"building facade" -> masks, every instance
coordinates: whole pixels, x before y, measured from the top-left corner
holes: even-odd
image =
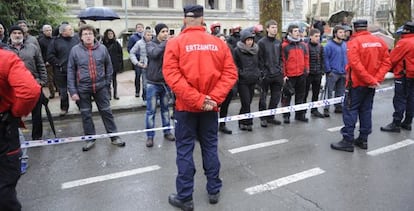
[[[90,7],[108,7],[113,9],[121,18],[120,20],[108,21],[86,21],[91,24],[103,30],[111,28],[118,34],[128,31],[134,31],[136,23],[142,23],[146,26],[153,28],[156,24],[161,22],[166,24],[170,28],[178,33],[182,27],[183,21],[183,7],[188,4],[199,4],[205,6],[205,20],[208,25],[216,20],[222,24],[222,32],[228,34],[230,28],[238,23],[241,27],[253,26],[259,22],[259,11],[258,0],[226,0],[224,1],[214,0],[214,10],[208,4],[208,0],[120,0],[67,0],[68,9],[68,15],[76,26],[77,20],[76,16],[83,8]]]

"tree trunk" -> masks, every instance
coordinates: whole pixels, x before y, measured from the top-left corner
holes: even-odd
[[[282,32],[282,1],[280,0],[259,0],[259,4],[260,12],[259,10],[260,16],[260,22],[263,26],[265,29],[265,22],[272,19],[276,21],[278,24],[278,38],[281,38]]]
[[[395,26],[395,29],[398,29],[398,27],[402,26],[405,22],[410,21],[412,21],[411,6],[411,0],[396,0],[395,3],[396,3],[395,18],[394,22]]]

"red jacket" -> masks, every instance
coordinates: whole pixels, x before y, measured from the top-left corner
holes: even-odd
[[[403,64],[404,59],[405,61],[406,74],[407,78],[414,78],[414,34],[403,34],[401,38],[397,43],[395,47],[391,52],[390,56],[395,78],[400,78],[404,75],[400,73],[404,69]]]
[[[39,98],[41,88],[30,72],[25,66],[24,64],[16,54],[10,51],[0,49],[0,59],[1,57],[0,66],[0,113],[10,110],[14,117],[20,117],[28,115],[33,109]]]
[[[349,73],[351,70],[352,87],[365,86],[370,86],[375,85],[383,81],[386,73],[391,69],[391,62],[390,57],[386,43],[380,38],[373,35],[367,31],[361,31],[353,34],[351,38],[347,43],[347,48],[348,64],[347,69],[347,85],[349,81]]]
[[[231,52],[226,43],[214,36],[206,33],[204,27],[201,26],[187,27],[180,35],[168,41],[165,50],[163,64],[163,73],[165,80],[176,96],[176,109],[179,111],[202,112],[202,107],[207,94],[220,105],[226,97],[238,78],[237,69],[234,63]]]
[[[283,41],[282,46],[282,55],[284,71],[284,76],[291,77],[300,76],[306,73],[307,75],[309,72],[309,53],[308,46],[303,42],[302,41],[298,42],[290,41],[287,38]]]

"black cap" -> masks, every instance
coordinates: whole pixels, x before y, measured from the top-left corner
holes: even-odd
[[[361,19],[362,20],[357,20],[353,22],[354,28],[360,28],[367,27],[368,23],[367,20]]]
[[[23,33],[24,33],[22,28],[17,25],[14,25],[10,27],[9,31],[10,35],[13,31],[18,30],[22,32]]]
[[[412,34],[414,31],[414,22],[406,22],[403,27],[403,29],[410,31]]]
[[[203,15],[203,6],[199,5],[188,5],[183,8],[185,18],[186,17],[202,17]]]

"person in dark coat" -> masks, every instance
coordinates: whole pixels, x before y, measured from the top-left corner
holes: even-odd
[[[307,100],[310,88],[312,86],[312,102],[319,100],[319,94],[321,86],[321,82],[322,76],[325,71],[324,62],[324,49],[320,42],[320,31],[317,29],[310,29],[310,37],[308,45],[309,51],[309,63],[310,71],[306,78],[305,97],[305,101]],[[311,108],[311,115],[315,117],[324,118],[325,116],[316,109],[318,108]]]
[[[42,30],[43,36],[41,36],[38,40],[41,49],[42,57],[45,63],[47,71],[47,85],[50,93],[49,98],[52,99],[55,97],[56,86],[55,85],[54,79],[53,66],[49,64],[50,63],[46,61],[47,57],[47,52],[49,44],[51,43],[53,39],[52,34],[52,29],[51,25],[43,25]]]
[[[241,39],[234,50],[234,60],[238,70],[239,79],[237,84],[241,103],[240,114],[250,113],[250,106],[252,102],[254,91],[255,86],[260,76],[260,72],[258,66],[258,52],[259,48],[257,44],[254,42],[255,34],[253,31],[245,29],[240,34]],[[253,119],[245,119],[239,121],[239,128],[242,130],[252,131]]]
[[[47,60],[50,64],[54,66],[54,75],[56,84],[59,92],[60,98],[60,110],[61,108],[60,116],[64,116],[68,113],[69,105],[69,99],[67,85],[67,66],[69,54],[73,46],[74,46],[80,42],[79,36],[74,36],[73,29],[71,25],[67,24],[62,24],[59,28],[60,35],[56,37],[48,47]]]
[[[123,68],[123,51],[121,46],[117,40],[116,41],[115,33],[112,29],[108,29],[104,32],[103,43],[105,45],[109,52],[111,58],[113,69],[112,81],[113,91],[113,96],[115,100],[119,100],[119,98],[117,92],[117,74],[118,72],[122,72]]]

